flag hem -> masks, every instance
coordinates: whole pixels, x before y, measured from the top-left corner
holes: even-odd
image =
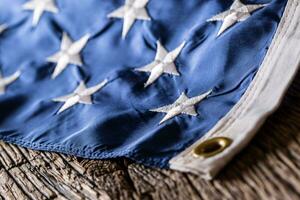
[[[227,115],[220,120],[213,128],[200,139],[181,153],[176,156],[169,161],[170,168],[181,171],[195,173],[209,180],[216,176],[219,171],[239,152],[248,144],[265,120],[279,105],[288,87],[296,74],[300,61],[300,26],[299,22],[300,16],[300,5],[298,0],[288,0],[284,13],[267,54],[254,79],[243,96]],[[232,144],[222,152],[212,157],[206,158],[195,157],[192,152],[194,148],[203,142],[214,137],[227,137],[233,140]]]

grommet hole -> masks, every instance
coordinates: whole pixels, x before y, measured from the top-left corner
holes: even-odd
[[[210,157],[222,152],[224,150],[232,143],[232,140],[230,138],[222,137],[216,137],[205,141],[198,145],[193,151],[194,156],[199,157],[203,157],[205,158]]]
[[[203,153],[210,153],[220,150],[223,146],[222,144],[218,143],[212,143],[208,145],[203,148]]]

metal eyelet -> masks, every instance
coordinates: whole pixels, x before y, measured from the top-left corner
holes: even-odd
[[[225,150],[225,149],[231,145],[232,141],[230,138],[224,137],[216,137],[205,141],[200,144],[195,148],[193,150],[193,154],[195,157],[199,157],[206,158],[211,157],[220,153]]]

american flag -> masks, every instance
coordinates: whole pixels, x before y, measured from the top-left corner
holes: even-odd
[[[86,158],[98,159],[120,157],[127,157],[145,165],[165,168],[170,166],[169,161],[206,135],[241,99],[254,79],[266,55],[276,32],[288,0],[102,0],[0,0],[0,139],[33,149],[59,152]]]

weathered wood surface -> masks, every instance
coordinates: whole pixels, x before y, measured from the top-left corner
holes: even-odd
[[[300,89],[300,75],[298,75],[278,111],[269,118],[250,145],[231,162],[214,181],[208,182],[194,175],[167,170],[150,169],[124,159],[112,160],[84,160],[53,153],[37,152],[0,142],[0,199],[70,199],[74,200],[79,199],[167,199],[175,200],[202,199],[277,199],[281,200],[300,199]]]

